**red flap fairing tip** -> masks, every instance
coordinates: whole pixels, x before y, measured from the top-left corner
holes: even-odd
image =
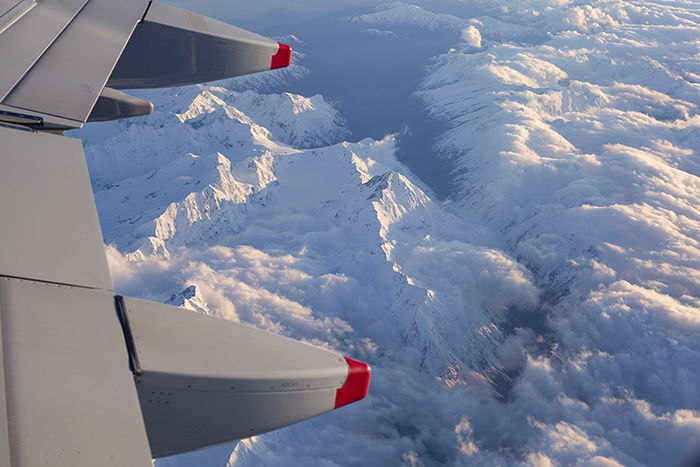
[[[366,363],[346,357],[344,357],[348,364],[349,368],[349,373],[344,385],[336,391],[335,409],[363,399],[368,393],[371,376],[371,367]]]
[[[289,45],[278,43],[279,48],[276,54],[272,56],[271,69],[275,69],[282,68],[290,66],[292,59],[292,49]]]

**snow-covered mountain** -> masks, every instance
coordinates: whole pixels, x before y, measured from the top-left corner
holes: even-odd
[[[120,251],[131,270],[161,264],[162,273],[176,288],[193,282],[183,293],[173,295],[168,301],[199,310],[210,310],[206,303],[214,295],[229,302],[237,318],[302,338],[327,338],[351,352],[360,340],[371,349],[379,339],[385,352],[405,351],[404,344],[410,345],[421,367],[448,379],[461,380],[460,369],[483,368],[497,363],[492,352],[502,335],[493,323],[502,321],[507,307],[536,302],[536,292],[525,269],[497,250],[473,245],[469,226],[431,199],[420,182],[396,161],[394,138],[320,146],[344,135],[337,113],[319,96],[309,99],[292,95],[260,95],[250,91],[240,93],[200,85],[186,90],[164,91],[163,99],[154,99],[160,111],[150,118],[117,123],[123,130],[105,138],[86,135],[87,150],[106,239]],[[318,140],[319,148],[303,150],[275,141],[302,138],[306,146]],[[383,332],[353,329],[357,326],[370,328],[376,319],[387,323]],[[253,269],[260,262],[281,272],[258,275]],[[200,255],[223,255],[218,267]],[[303,323],[307,332],[315,327],[320,334],[311,337],[295,328]],[[486,288],[503,290],[495,296],[479,292]],[[134,141],[140,143],[140,152],[130,152]],[[176,279],[178,269],[188,273]],[[290,309],[297,309],[298,316],[290,316]]]
[[[250,324],[357,356],[376,367],[368,400],[290,428],[205,452],[159,461],[160,465],[684,465],[700,454],[700,158],[700,6],[692,2],[520,0],[505,4],[491,0],[430,0],[417,5],[399,2],[318,19],[374,45],[389,57],[410,43],[443,41],[440,55],[411,64],[420,78],[404,99],[419,99],[424,107],[396,107],[394,127],[405,131],[347,142],[356,124],[341,112],[355,96],[394,92],[396,76],[373,76],[376,89],[346,87],[338,94],[305,59],[287,74],[143,93],[157,108],[150,117],[89,126],[81,130],[117,290]],[[328,91],[337,101],[285,92],[284,81]],[[317,31],[315,23],[286,28],[300,50],[307,46],[304,31]],[[452,167],[450,179],[435,177],[430,164]],[[426,148],[419,165],[406,143]]]

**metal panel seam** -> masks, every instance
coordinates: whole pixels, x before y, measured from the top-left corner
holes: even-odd
[[[142,371],[134,339],[129,322],[128,315],[125,308],[124,297],[117,295],[115,298],[115,308],[122,329],[129,358],[129,365],[131,370],[136,376],[140,375]]]
[[[34,0],[22,0],[0,17],[0,34],[9,28],[18,21],[26,14],[34,8],[38,3]]]
[[[4,274],[0,274],[0,278],[14,279],[23,281],[48,284],[78,288],[82,289],[95,290],[103,290],[108,292],[112,292],[112,289],[105,289],[97,287],[93,287],[68,283],[44,280],[39,279],[16,276],[8,275]]]
[[[37,117],[42,119],[41,125],[37,124],[37,127],[42,126],[43,128],[50,127],[50,128],[57,127],[69,129],[80,128],[84,122],[68,119],[67,118],[44,112],[38,112],[34,110],[24,108],[1,103],[0,104],[0,111],[7,112],[11,114],[20,111],[29,117]]]
[[[335,385],[328,385],[330,386],[316,387],[312,389],[303,388],[291,390],[270,390],[266,391],[262,390],[237,391],[228,389],[209,389],[187,388],[185,392],[192,393],[205,393],[226,394],[234,396],[247,395],[260,395],[283,394],[291,394],[308,393],[318,391],[335,391],[341,388]],[[156,384],[146,384],[147,387],[160,390],[177,391],[183,391],[183,387],[172,385],[172,386]],[[152,375],[159,376],[168,376],[181,377],[187,375],[180,375],[166,372],[152,371],[148,370],[144,373],[142,370],[138,376],[148,377]]]
[[[150,9],[153,2],[154,1],[150,0],[148,4],[144,13],[139,23],[141,23],[145,22],[146,17]]]
[[[57,115],[53,113],[38,111],[34,109],[25,108],[20,106],[7,104],[2,104],[6,107],[11,107],[17,109],[44,115],[58,118],[64,120],[68,122],[74,122],[78,125],[84,124],[84,122],[65,117],[66,116]],[[19,81],[15,87],[21,83],[21,80]],[[75,129],[72,126],[70,129]],[[79,128],[79,126],[74,127]]]

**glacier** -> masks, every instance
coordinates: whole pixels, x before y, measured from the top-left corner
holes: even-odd
[[[301,52],[291,69],[206,85],[141,92],[157,109],[150,117],[87,126],[75,134],[83,139],[113,278],[118,293],[165,302],[247,324],[337,350],[372,363],[376,372],[366,401],[270,434],[155,462],[158,466],[359,465],[692,465],[700,454],[700,113],[700,5],[690,1],[566,0],[431,0],[414,4],[407,2],[322,5],[302,1],[299,10],[316,12],[302,23],[274,27]],[[366,46],[351,80],[333,81],[339,70],[323,70],[332,48]],[[343,45],[322,40],[326,31],[335,28]],[[413,55],[401,49],[423,41]]]

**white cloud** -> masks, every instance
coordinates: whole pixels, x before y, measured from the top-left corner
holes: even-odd
[[[472,25],[462,30],[462,38],[469,46],[477,48],[481,47],[482,40],[480,32],[477,28]]]
[[[455,428],[455,434],[457,438],[457,446],[460,453],[466,456],[472,456],[480,450],[473,439],[473,430],[467,417],[462,417]]]

